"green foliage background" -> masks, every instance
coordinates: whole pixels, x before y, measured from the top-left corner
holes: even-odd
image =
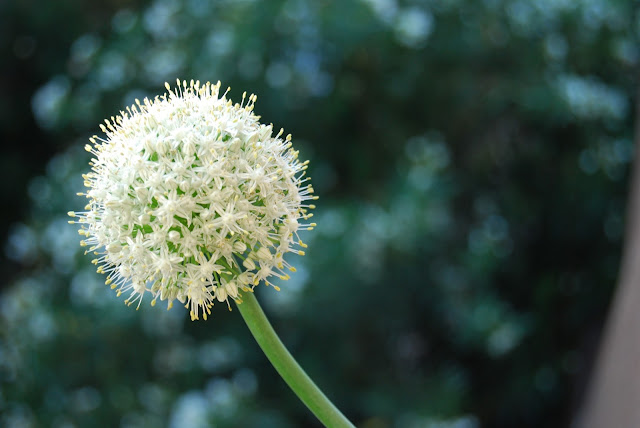
[[[633,115],[639,55],[640,15],[632,0],[507,0],[215,1],[197,0],[113,1],[91,6],[71,0],[42,7],[26,2],[0,4],[3,78],[0,123],[3,132],[2,191],[13,208],[3,214],[5,243],[4,283],[0,303],[0,425],[11,427],[47,426],[200,427],[291,427],[317,424],[281,381],[252,340],[238,313],[218,304],[210,321],[190,323],[186,310],[143,307],[137,312],[121,303],[82,253],[75,227],[67,224],[66,211],[82,209],[82,173],[88,169],[84,144],[101,122],[137,99],[164,92],[163,83],[177,78],[222,81],[236,100],[244,90],[258,94],[257,114],[293,134],[295,146],[311,161],[310,174],[320,199],[306,257],[292,260],[299,270],[278,292],[259,289],[258,295],[283,340],[311,375],[359,427],[566,427],[577,413],[617,273],[623,235],[626,186],[633,149]]]

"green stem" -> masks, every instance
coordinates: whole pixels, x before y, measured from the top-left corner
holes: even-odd
[[[354,428],[354,426],[321,391],[290,354],[279,338],[263,312],[255,296],[252,292],[243,293],[242,303],[237,305],[241,314],[254,337],[265,354],[280,375],[294,392],[326,427],[336,428],[345,427]]]

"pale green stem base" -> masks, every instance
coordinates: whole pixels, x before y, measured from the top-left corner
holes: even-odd
[[[331,428],[349,427],[354,428],[354,426],[333,404],[322,392],[294,359],[282,343],[266,317],[253,293],[247,292],[242,295],[243,303],[236,305],[254,337],[274,367],[289,386],[304,403],[325,426]]]

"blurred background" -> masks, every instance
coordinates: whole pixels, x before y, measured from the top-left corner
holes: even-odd
[[[67,210],[82,210],[82,177],[90,157],[82,148],[104,118],[113,116],[136,99],[163,93],[165,81],[197,79],[231,85],[230,99],[239,100],[243,91],[259,94],[255,112],[290,133],[303,159],[308,159],[318,200],[316,231],[307,233],[308,256],[292,260],[299,270],[278,292],[258,287],[258,296],[284,342],[323,389],[358,426],[370,428],[568,427],[579,409],[618,272],[624,230],[639,58],[640,12],[632,0],[337,0],[237,1],[181,0],[33,1],[0,2],[0,175],[5,209],[0,212],[3,256],[0,271],[0,425],[8,427],[289,427],[319,425],[279,378],[251,337],[238,312],[217,304],[209,322],[191,322],[184,309],[142,306],[138,312],[122,304],[82,253],[76,226],[67,224]]]

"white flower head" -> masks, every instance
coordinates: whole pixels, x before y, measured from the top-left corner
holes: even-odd
[[[305,175],[308,161],[300,162],[289,135],[282,139],[283,129],[274,136],[272,125],[264,126],[253,112],[256,96],[243,94],[242,102],[234,105],[220,90],[220,84],[178,81],[175,89],[166,84],[168,93],[153,100],[146,99],[100,125],[107,138],[92,137],[86,149],[95,156],[90,163],[92,171],[84,176],[88,203],[84,212],[69,212],[81,225],[82,245],[97,256],[93,261],[99,273],[107,274],[106,282],[120,294],[128,294],[125,303],[139,306],[146,292],[151,295],[153,305],[158,300],[168,300],[168,309],[176,299],[190,308],[191,319],[206,318],[215,300],[229,304],[229,298],[241,302],[241,291],[249,292],[262,280],[269,286],[271,276],[288,279],[287,270],[296,271],[283,257],[288,252],[304,255],[298,230],[314,228],[315,224],[307,222],[315,206],[306,202],[317,198]]]

